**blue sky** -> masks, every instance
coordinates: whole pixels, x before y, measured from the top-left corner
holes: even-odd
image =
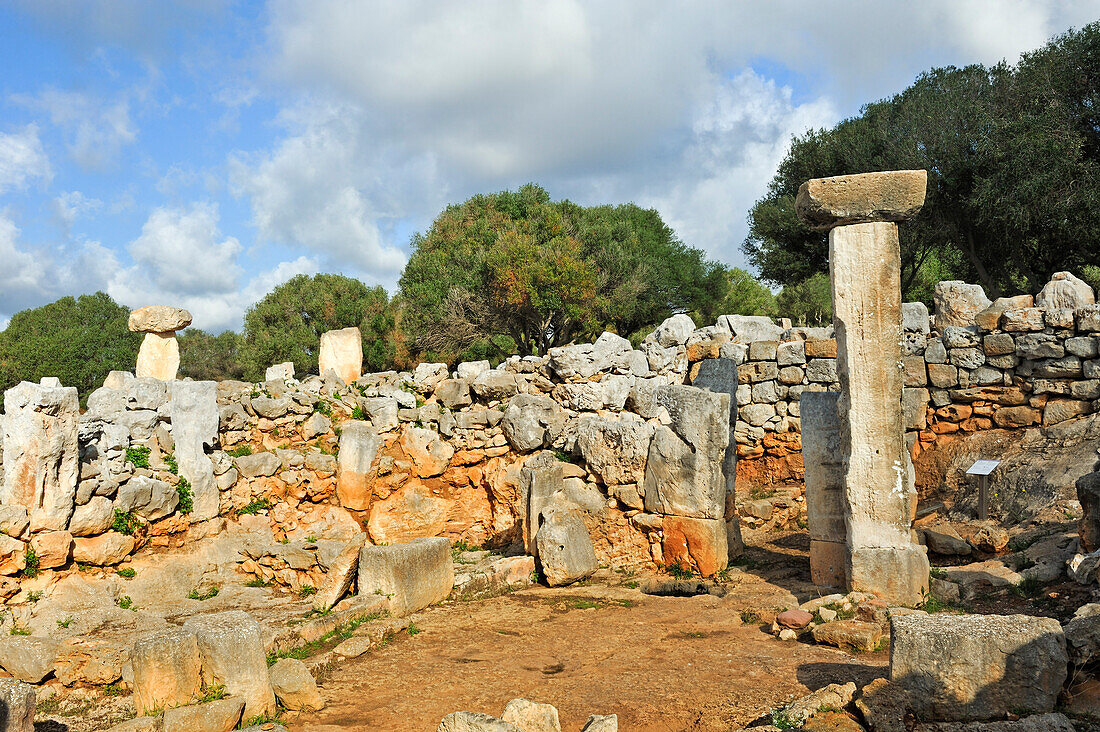
[[[903,89],[921,70],[938,65],[1010,61],[1066,29],[1100,19],[1100,1],[926,0],[919,2],[660,2],[645,0],[493,2],[314,0],[148,2],[144,0],[0,0],[0,328],[14,312],[68,295],[104,290],[129,307],[158,303],[187,306],[203,329],[238,328],[244,309],[274,286],[299,273],[340,272],[393,290],[409,252],[409,239],[449,202],[535,180],[559,197],[590,203],[633,201],[657,208],[686,242],[725,262],[740,266],[747,208],[761,196],[793,134],[833,124],[865,103]]]

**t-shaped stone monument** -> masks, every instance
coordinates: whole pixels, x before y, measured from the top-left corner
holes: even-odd
[[[795,206],[802,221],[812,228],[829,230],[830,273],[841,395],[837,403],[843,476],[846,575],[850,589],[874,593],[887,602],[914,605],[920,602],[929,585],[929,566],[925,549],[913,541],[911,527],[915,498],[910,459],[905,444],[902,411],[903,378],[900,271],[900,254],[897,223],[915,215],[923,205],[927,184],[927,171],[913,170],[862,174],[810,180],[800,187]]]
[[[192,314],[186,310],[169,306],[158,305],[144,307],[131,312],[128,323],[129,331],[147,333],[139,350],[135,372],[137,377],[151,377],[170,382],[175,379],[180,360],[178,343],[175,336],[175,331],[185,328],[192,323]]]

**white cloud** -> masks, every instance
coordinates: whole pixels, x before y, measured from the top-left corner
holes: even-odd
[[[78,218],[89,215],[101,209],[104,204],[99,199],[87,197],[81,191],[69,191],[60,193],[52,199],[51,206],[56,219],[68,236],[73,225]]]
[[[28,125],[19,131],[7,134],[0,133],[0,194],[12,190],[23,189],[31,180],[49,181],[51,177],[50,163],[39,138],[38,129],[35,125]]]
[[[65,91],[50,87],[44,89],[36,95],[14,95],[12,99],[26,108],[47,113],[52,124],[64,130],[69,139],[68,148],[74,160],[84,169],[97,170],[115,164],[123,147],[132,143],[137,139],[138,131],[130,115],[130,102],[124,97],[109,102],[82,92]]]

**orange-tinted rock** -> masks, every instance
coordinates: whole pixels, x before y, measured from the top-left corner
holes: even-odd
[[[663,558],[666,566],[678,564],[683,567],[693,569],[703,576],[710,576],[726,567],[728,562],[727,539],[725,521],[721,519],[707,519],[673,516],[664,516],[663,527]]]
[[[837,352],[836,339],[812,339],[805,342],[805,353],[808,358],[836,358]]]

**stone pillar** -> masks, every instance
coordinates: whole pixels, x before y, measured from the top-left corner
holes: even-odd
[[[846,548],[845,565],[849,589],[874,593],[889,603],[916,605],[928,588],[928,563],[925,550],[911,539],[911,508],[914,491],[905,444],[902,410],[903,378],[899,240],[896,223],[914,215],[923,204],[927,184],[925,171],[895,171],[810,180],[800,188],[795,206],[805,224],[829,231],[829,260],[841,395],[837,403],[844,476]]]
[[[844,465],[841,446],[841,425],[837,409],[839,392],[804,392],[800,399],[800,408],[802,435],[802,456],[805,469],[805,493],[810,541],[810,557],[811,579],[814,584],[825,587],[847,587],[846,564],[846,539],[844,485]]]
[[[732,359],[720,358],[702,360],[698,373],[692,382],[693,386],[730,395],[729,432],[729,441],[722,461],[722,471],[726,488],[725,511],[727,552],[730,561],[739,557],[745,550],[735,506],[735,495],[737,444],[734,434],[737,418],[737,406],[736,393],[738,385],[738,376],[737,363]]]
[[[212,460],[206,453],[206,448],[214,446],[217,440],[219,421],[219,413],[216,401],[217,385],[215,381],[173,381],[170,388],[169,413],[171,420],[175,454],[178,464],[180,477],[187,479],[191,483],[193,502],[191,516],[193,523],[213,518],[219,513],[219,491],[215,480]]]
[[[130,331],[147,333],[139,350],[135,372],[137,377],[149,377],[167,381],[175,380],[180,361],[178,343],[175,336],[176,331],[187,327],[192,321],[192,316],[188,311],[170,306],[147,306],[131,312],[128,325]]]
[[[328,331],[321,335],[318,364],[320,376],[324,377],[328,370],[332,370],[346,383],[351,383],[361,376],[363,355],[361,334],[358,328],[352,327],[339,330]]]
[[[79,447],[78,437],[79,401],[76,388],[44,385],[22,382],[4,393],[3,438],[3,456],[4,476],[0,494],[0,506],[22,506],[28,510],[31,531],[49,530],[58,531],[66,529],[73,511],[78,475]]]

